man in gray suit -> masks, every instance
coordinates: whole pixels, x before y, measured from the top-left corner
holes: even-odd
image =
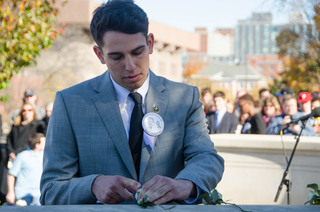
[[[235,133],[238,124],[238,120],[236,116],[234,114],[227,112],[227,108],[226,107],[227,101],[225,95],[225,93],[221,91],[218,91],[214,93],[213,97],[214,105],[216,109],[216,110],[205,115],[207,119],[208,123],[208,127],[209,131],[210,134],[223,133]]]
[[[91,33],[98,46],[93,46],[95,52],[102,64],[107,64],[108,70],[102,75],[64,90],[57,93],[47,132],[47,140],[44,155],[44,169],[41,181],[41,204],[86,204],[99,202],[113,204],[128,202],[134,202],[134,195],[138,189],[142,188],[139,199],[146,195],[151,202],[161,204],[177,200],[187,203],[196,203],[201,193],[208,192],[221,180],[224,169],[224,161],[216,152],[208,134],[205,116],[199,101],[199,92],[197,88],[183,84],[172,82],[164,78],[156,76],[149,68],[149,56],[153,51],[154,38],[152,33],[148,34],[148,18],[144,11],[131,1],[126,0],[108,1],[96,10],[91,23]],[[144,116],[150,120],[144,127],[142,143],[139,147],[139,168],[135,167],[135,160],[132,156],[131,146],[130,119],[135,115],[134,110],[141,105]],[[142,103],[136,103],[132,94],[139,93],[142,98]]]

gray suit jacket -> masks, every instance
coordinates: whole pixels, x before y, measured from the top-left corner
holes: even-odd
[[[211,134],[220,133],[235,133],[238,124],[238,120],[236,116],[235,115],[228,112],[225,113],[217,130],[216,127],[216,120],[215,122],[216,117],[216,113],[214,112],[207,114],[206,119],[207,117],[209,133]]]
[[[146,99],[146,113],[150,112],[154,104],[160,108],[159,114],[164,120],[164,131],[156,139],[154,152],[143,143],[140,170],[140,179],[137,178],[125,130],[122,121],[114,88],[108,71],[102,75],[57,93],[52,114],[50,118],[44,155],[44,168],[41,181],[41,204],[84,204],[93,203],[97,200],[91,191],[93,180],[99,175],[119,175],[139,181],[142,185],[156,175],[168,176],[172,178],[189,180],[196,184],[201,192],[207,192],[216,186],[222,177],[224,169],[224,161],[216,152],[208,134],[205,116],[199,101],[199,92],[197,88],[183,84],[172,82],[164,78],[156,76],[150,71],[150,84]]]

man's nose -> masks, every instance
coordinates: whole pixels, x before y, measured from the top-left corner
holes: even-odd
[[[128,56],[125,61],[125,66],[126,70],[131,71],[135,70],[136,66],[132,57],[130,56]]]

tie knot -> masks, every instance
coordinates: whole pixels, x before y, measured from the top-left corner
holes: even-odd
[[[137,92],[132,92],[134,93],[130,93],[129,96],[131,97],[135,104],[142,104],[142,96]]]

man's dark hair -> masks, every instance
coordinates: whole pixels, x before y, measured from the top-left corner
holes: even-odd
[[[41,142],[40,138],[43,137],[44,137],[46,136],[42,133],[36,133],[34,134],[29,137],[28,144],[31,150],[35,149],[35,146],[36,144]]]
[[[259,95],[262,95],[260,94],[266,91],[270,91],[269,90],[265,88],[261,88],[259,91]]]
[[[214,93],[213,98],[219,97],[223,97],[221,98],[225,99],[225,93],[222,91],[218,91]]]
[[[314,97],[316,98],[312,98],[311,103],[318,101],[320,101],[320,97]]]
[[[204,97],[206,93],[207,95],[207,93],[211,94],[211,89],[209,87],[205,87],[203,88],[202,88],[201,92],[201,96]]]
[[[149,25],[147,14],[138,6],[131,0],[110,0],[106,3],[104,3],[95,10],[90,26],[91,35],[97,44],[100,48],[103,46],[103,36],[106,32],[111,31],[115,31],[124,33],[129,34],[135,34],[141,32],[147,39],[148,31],[148,23]]]
[[[246,94],[242,96],[239,98],[239,102],[241,100],[248,102],[252,102],[253,106],[254,104],[254,99],[250,94]]]
[[[295,98],[296,97],[290,94],[286,94],[286,96],[285,94],[282,101],[282,105],[283,104],[288,101],[292,99],[296,100],[297,102],[297,99]]]

